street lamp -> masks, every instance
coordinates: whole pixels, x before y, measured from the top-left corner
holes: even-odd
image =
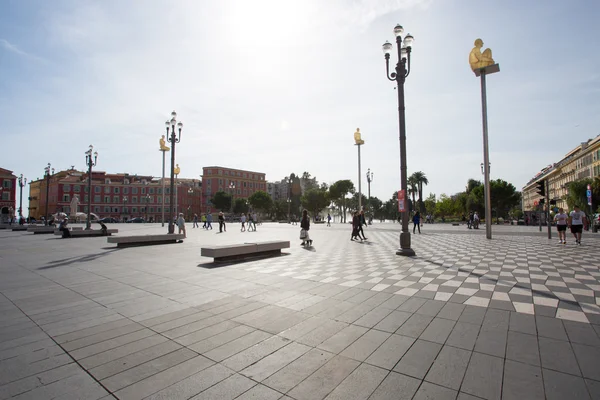
[[[53,176],[54,172],[54,169],[52,168],[50,163],[49,162],[45,168],[44,167],[46,182],[46,199],[45,212],[45,224],[47,227],[49,217],[48,213],[49,201],[49,188],[51,173]]]
[[[389,73],[389,67],[390,55],[393,45],[387,41],[383,46],[383,50],[385,55],[386,71],[387,78],[391,81],[395,81],[397,85],[399,116],[399,134],[401,166],[400,165],[401,183],[401,191],[406,198],[407,186],[406,138],[405,114],[404,83],[410,72],[410,58],[412,46],[414,39],[412,35],[408,34],[403,38],[404,29],[401,25],[397,25],[394,29],[398,54],[398,61],[395,68],[395,72]],[[404,206],[401,209],[399,204],[402,220],[402,230],[400,236],[400,247],[396,253],[397,255],[410,256],[414,256],[415,252],[411,247],[411,240],[408,228],[408,208]]]
[[[230,182],[229,189],[231,190],[232,194],[231,207],[231,211],[233,215],[234,200],[235,190],[236,186],[235,186],[234,182]]]
[[[126,206],[128,199],[128,197],[127,196],[123,196],[123,205],[122,209],[124,213],[126,210]],[[128,209],[127,212],[128,214]]]
[[[291,206],[291,199],[288,197],[286,201],[287,201],[288,207],[288,224],[292,223],[291,222],[290,210]]]
[[[149,194],[146,194],[145,199],[146,203],[145,212],[146,216],[145,221],[147,224],[148,220],[148,205],[151,199]]]
[[[91,144],[88,149],[85,153],[86,157],[86,163],[88,167],[88,208],[86,226],[86,230],[91,229],[91,209],[92,187],[92,167],[97,165],[97,160],[98,152],[93,152],[93,147]]]
[[[176,143],[180,143],[180,138],[183,125],[182,122],[177,123],[176,117],[177,115],[174,110],[171,114],[172,117],[170,121],[166,121],[165,124],[167,135],[167,140],[172,144],[171,159],[170,189],[170,204],[172,208],[174,198],[174,194],[175,156],[175,149]],[[169,218],[168,233],[173,235],[174,231],[174,222],[172,217]],[[178,129],[178,135],[176,135],[176,125]]]
[[[358,150],[358,207],[359,211],[362,210],[362,201],[361,180],[361,157],[360,148],[362,144],[363,146],[365,142],[361,138],[360,130],[358,127],[356,131],[354,134],[355,145],[357,146]]]
[[[370,171],[370,168],[369,168],[366,175],[368,184],[368,198],[369,208],[370,206],[370,185],[373,180],[373,172]]]
[[[188,220],[191,220],[191,214],[190,209],[192,204],[193,206],[193,197],[194,191],[193,187],[189,187],[187,192],[188,194],[188,200],[191,196],[191,205],[188,205]],[[195,183],[196,182],[192,183],[195,184]]]
[[[178,215],[178,188],[179,184],[178,180],[178,176],[180,173],[180,168],[178,164],[176,164],[176,166],[174,170],[175,178],[175,204],[174,208],[175,212],[175,219],[177,219]]]
[[[20,188],[20,196],[19,208],[18,212],[19,212],[20,221],[21,221],[23,217],[22,212],[22,196],[23,188],[26,184],[27,182],[27,178],[24,178],[23,175],[22,173],[18,179],[18,184]]]

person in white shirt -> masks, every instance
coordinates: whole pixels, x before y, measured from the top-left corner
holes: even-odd
[[[569,215],[569,225],[572,232],[576,240],[577,244],[581,245],[581,239],[583,228],[584,223],[586,219],[585,213],[581,211],[578,205],[574,205],[574,209]]]
[[[558,214],[555,215],[554,220],[556,223],[558,233],[559,237],[559,242],[562,244],[566,244],[566,232],[568,220],[568,215],[565,213],[563,208],[560,208]]]
[[[246,229],[245,225],[246,219],[245,213],[244,215],[243,213],[240,219],[241,221],[241,232],[244,232]]]

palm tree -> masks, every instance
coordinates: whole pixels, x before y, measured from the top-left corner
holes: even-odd
[[[417,187],[418,183],[413,174],[407,179],[408,193],[410,195],[412,195],[412,202],[413,212],[414,210],[415,200],[415,196],[418,192],[418,191]]]
[[[428,180],[425,174],[421,171],[416,171],[418,172],[414,172],[411,176],[414,180],[415,181],[418,188],[419,201],[419,205],[418,209],[422,212],[423,212],[423,198],[422,200],[423,185],[428,185]]]

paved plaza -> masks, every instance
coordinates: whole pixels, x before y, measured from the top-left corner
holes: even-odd
[[[494,226],[494,240],[486,240],[484,231],[438,224],[424,226],[421,234],[412,236],[417,258],[396,257],[399,224],[376,224],[365,229],[368,242],[350,242],[350,225],[311,225],[312,248],[300,247],[299,226],[265,223],[255,232],[240,233],[238,224],[228,224],[229,233],[188,228],[188,239],[179,244],[119,249],[106,243],[106,238],[58,239],[54,236],[0,230],[0,399],[237,399],[242,400],[381,399],[600,399],[600,234],[584,233],[582,245],[560,245],[555,231],[551,241],[534,227]],[[200,246],[268,240],[291,240],[291,247],[280,257],[221,264],[200,256]],[[163,233],[161,225],[115,224],[121,235]]]

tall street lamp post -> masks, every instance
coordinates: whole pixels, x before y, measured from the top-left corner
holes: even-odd
[[[482,124],[483,126],[483,152],[484,158],[483,162],[484,182],[485,217],[486,225],[486,239],[492,239],[491,221],[492,217],[491,202],[491,192],[489,179],[490,169],[488,138],[487,109],[486,76],[500,71],[499,65],[492,60],[491,49],[486,49],[482,54],[483,41],[480,39],[475,39],[474,46],[469,56],[469,63],[476,77],[481,77]]]
[[[126,207],[128,206],[126,206],[128,199],[128,197],[127,196],[123,196],[123,211],[127,213],[128,215],[128,211]]]
[[[193,204],[193,197],[194,191],[193,187],[189,187],[187,192],[188,194],[188,199],[190,198],[192,199],[191,204],[192,206]],[[192,219],[191,218],[191,214],[190,210],[191,206],[188,206],[188,220]],[[195,184],[195,183],[196,182],[192,183]]]
[[[174,193],[175,158],[175,149],[176,143],[180,143],[180,138],[183,125],[182,122],[177,123],[176,117],[177,115],[174,110],[171,114],[172,117],[170,121],[165,122],[166,129],[167,133],[167,137],[168,141],[172,144],[171,157],[170,189],[170,204],[173,208],[174,198]],[[174,234],[174,221],[172,217],[169,218],[168,233],[170,234]],[[176,135],[176,125],[178,129],[178,135]]]
[[[148,206],[150,202],[150,195],[148,194],[146,194],[145,199],[146,204],[145,211],[145,221],[147,224],[148,220]]]
[[[358,127],[356,131],[354,134],[355,145],[357,146],[358,150],[358,207],[359,211],[362,210],[362,206],[361,201],[362,203],[361,181],[361,157],[360,148],[365,142],[361,138],[360,130]]]
[[[176,166],[174,170],[175,178],[175,203],[174,207],[175,211],[175,219],[179,218],[178,217],[178,188],[179,184],[178,180],[178,176],[180,173],[180,168],[178,164],[176,164]]]
[[[97,160],[98,152],[93,152],[93,147],[91,144],[88,149],[85,153],[86,157],[86,163],[88,167],[88,208],[86,226],[86,230],[91,229],[91,210],[92,188],[92,167],[97,165]]]
[[[387,41],[383,46],[383,50],[385,55],[386,71],[387,78],[391,81],[395,81],[397,85],[399,118],[399,134],[401,166],[400,167],[402,193],[406,196],[407,188],[407,171],[406,148],[405,106],[404,91],[404,83],[410,72],[410,60],[412,45],[414,39],[412,35],[408,34],[403,38],[404,29],[401,25],[397,25],[394,29],[398,55],[398,61],[395,68],[395,72],[389,73],[389,65],[390,55],[393,45]],[[396,253],[397,255],[410,256],[414,256],[415,252],[411,247],[411,239],[408,227],[408,208],[406,207],[400,210],[402,218],[402,230],[400,236],[400,247]]]
[[[370,168],[369,168],[366,175],[368,184],[368,195],[369,207],[370,205],[370,185],[373,180],[373,172],[370,171]]]
[[[52,168],[50,163],[48,163],[44,170],[45,170],[46,186],[46,197],[45,202],[46,200],[45,209],[45,223],[44,223],[47,227],[48,223],[49,217],[48,211],[49,207],[49,188],[51,173],[54,174],[54,169]]]
[[[27,178],[24,178],[22,173],[18,179],[18,184],[20,188],[20,192],[19,199],[20,197],[19,207],[19,211],[18,209],[20,221],[23,219],[22,208],[22,198],[23,188],[26,184],[27,182]]]
[[[231,205],[231,212],[233,215],[234,205],[234,201],[235,189],[236,187],[234,183],[232,182],[230,182],[229,189],[230,189],[232,194]]]
[[[162,214],[161,217],[161,226],[164,227],[165,213],[165,153],[171,149],[166,146],[164,135],[159,140],[160,147],[159,151],[163,152],[162,153],[162,174],[161,187],[162,185],[161,194],[161,210]],[[168,121],[167,123],[167,134],[168,132]]]

